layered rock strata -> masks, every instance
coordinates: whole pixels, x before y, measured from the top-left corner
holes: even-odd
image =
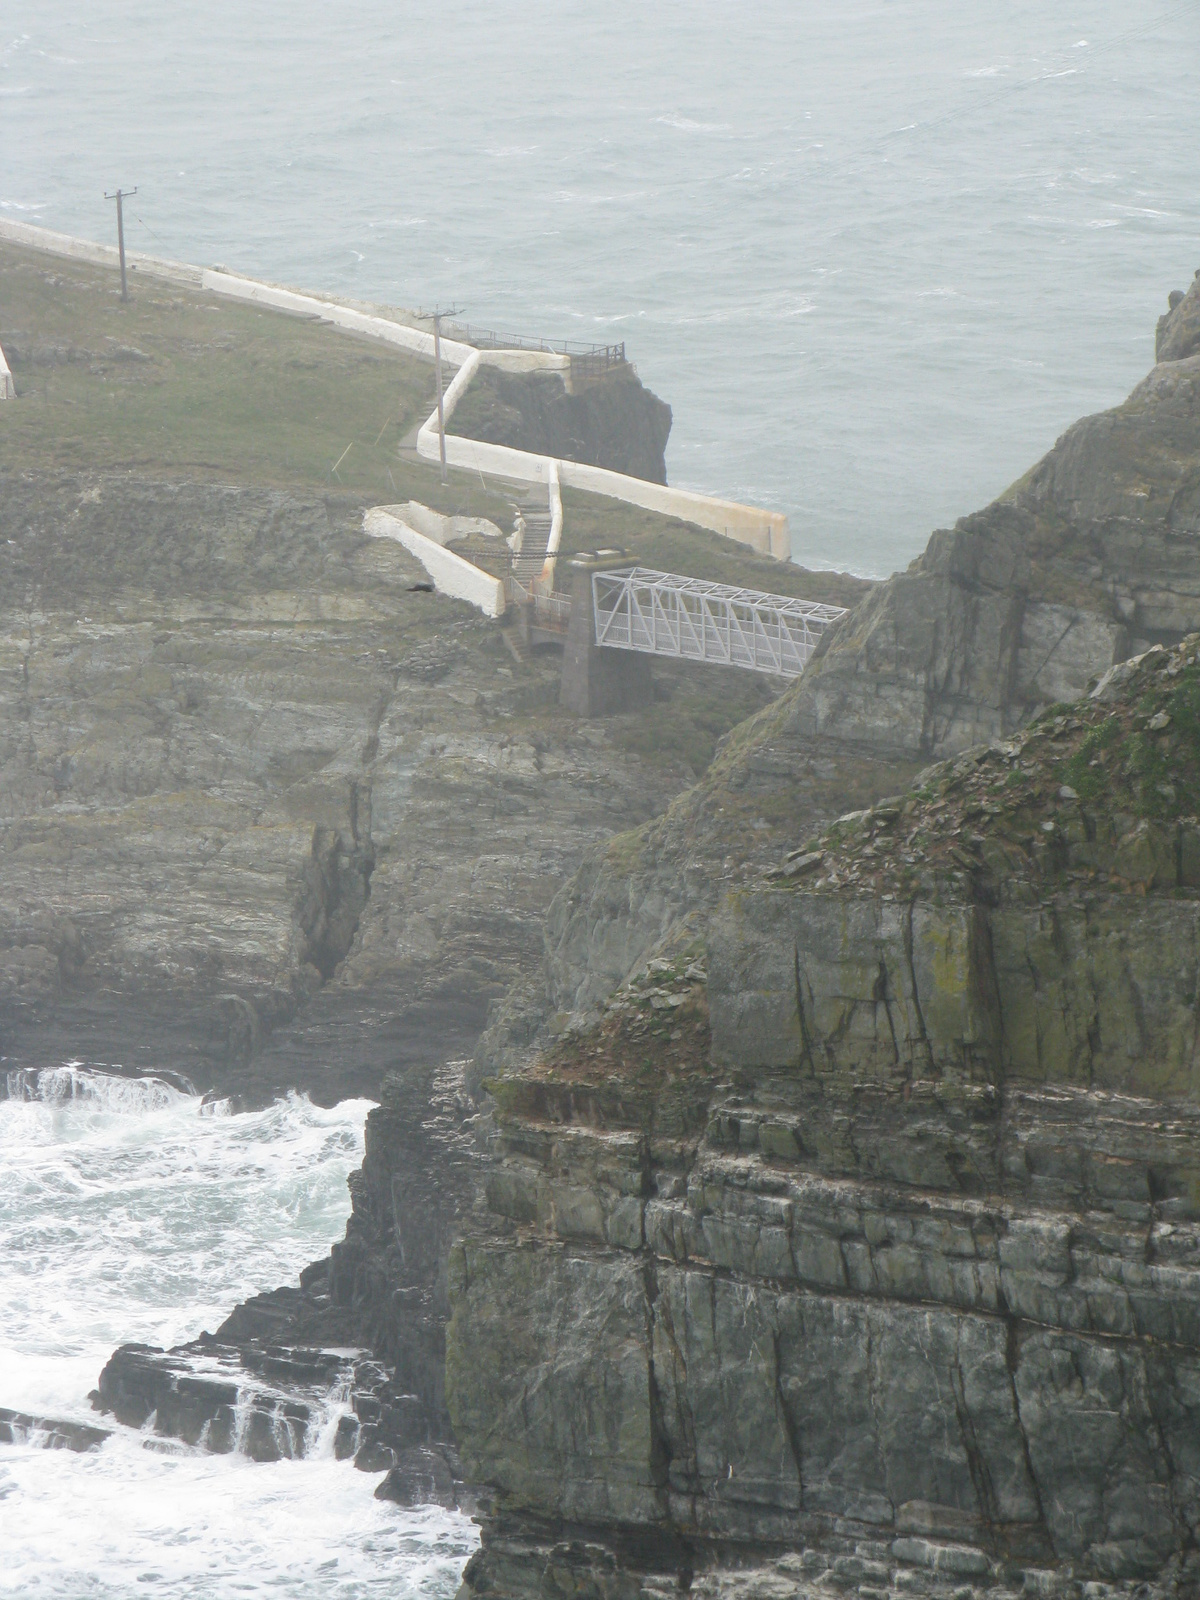
[[[765,877],[725,897],[699,952],[660,961],[610,1001],[602,1023],[493,1085],[498,1135],[486,1191],[491,1221],[469,1232],[453,1255],[447,1387],[467,1472],[497,1495],[468,1593],[655,1595],[677,1586],[740,1594],[1191,1595],[1200,1585],[1200,715],[1198,639],[1111,671],[1088,702],[1047,715],[1030,730],[925,772],[915,790],[843,819]]]
[[[290,1459],[322,1449],[383,1477],[375,1493],[406,1504],[434,1502],[474,1511],[479,1495],[465,1484],[445,1401],[445,1328],[449,1313],[447,1265],[451,1246],[482,1205],[481,1174],[491,1131],[491,1115],[480,1111],[465,1089],[465,1060],[387,1075],[380,1105],[368,1115],[363,1166],[350,1179],[352,1210],[344,1240],[301,1273],[299,1284],[257,1295],[237,1307],[216,1330],[171,1351],[137,1344],[120,1347],[106,1365],[92,1400],[99,1410],[151,1434],[221,1453],[237,1450],[259,1461]]]
[[[660,808],[690,777],[685,765],[634,755],[611,723],[583,724],[558,711],[558,657],[514,658],[500,629],[463,604],[418,590],[424,570],[397,544],[365,537],[354,500],[123,475],[7,478],[0,490],[0,1054],[14,1070],[80,1059],[144,1071],[179,1070],[199,1085],[258,1095],[300,1086],[326,1098],[375,1092],[388,1069],[468,1054],[493,1000],[540,959],[542,912],[589,845]]]
[[[991,506],[934,535],[923,557],[871,593],[831,635],[794,689],[733,735],[702,781],[639,832],[594,850],[548,913],[544,970],[530,986],[513,993],[482,1043],[481,1064],[485,1072],[519,1060],[531,1041],[546,1042],[564,1016],[587,1017],[660,940],[686,935],[689,917],[701,925],[722,889],[801,841],[813,826],[903,787],[927,763],[1013,732],[1046,705],[1083,694],[1091,678],[1154,642],[1171,643],[1200,624],[1200,358],[1190,332],[1200,314],[1199,278],[1159,327],[1159,363],[1122,405],[1071,427],[1042,461]]]

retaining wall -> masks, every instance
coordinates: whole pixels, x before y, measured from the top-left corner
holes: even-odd
[[[119,252],[115,246],[104,245],[17,221],[0,218],[0,239],[50,254],[90,262],[119,270]],[[203,269],[189,265],[126,250],[127,272],[142,273],[199,287]]]
[[[372,508],[364,514],[364,531],[371,537],[392,539],[400,543],[421,562],[438,592],[465,600],[492,618],[502,615],[506,607],[503,582],[443,547],[436,539],[412,526],[404,517],[409,508],[405,505]]]
[[[500,365],[495,356],[540,355],[535,352],[473,352],[459,369],[443,396],[447,464],[527,483],[545,483],[551,491],[552,516],[556,505],[560,536],[562,513],[559,483],[615,499],[697,524],[751,547],[759,553],[784,561],[790,560],[790,535],[785,515],[654,483],[599,467],[533,454],[510,447],[468,439],[448,432],[454,409],[482,364]],[[417,433],[417,450],[424,459],[440,459],[438,419],[436,408]]]
[[[222,296],[312,318],[393,345],[430,360],[434,358],[434,335],[422,330],[307,295],[215,270],[206,270],[200,275],[203,289]],[[444,338],[440,341],[442,358],[449,366],[461,368],[470,356],[479,354],[472,347]]]

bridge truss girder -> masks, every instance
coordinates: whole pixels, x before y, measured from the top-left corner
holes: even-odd
[[[596,646],[735,666],[786,677],[799,676],[827,627],[847,613],[843,608],[636,567],[630,569],[594,572],[592,580]]]

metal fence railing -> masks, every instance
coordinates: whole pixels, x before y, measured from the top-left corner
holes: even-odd
[[[596,645],[656,655],[725,664],[793,678],[802,672],[826,628],[846,614],[842,608],[636,567],[624,570],[595,572],[592,577]]]
[[[529,606],[531,624],[545,632],[565,634],[568,630],[572,609],[570,596],[560,593],[542,594],[513,576],[506,581],[506,593],[509,603]]]
[[[456,339],[480,349],[516,349],[560,354],[573,358],[599,358],[607,360],[611,364],[625,361],[625,342],[616,345],[594,344],[580,341],[543,339],[480,328],[469,324],[444,320],[442,325],[443,337]]]

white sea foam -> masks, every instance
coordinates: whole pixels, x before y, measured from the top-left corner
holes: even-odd
[[[17,1084],[20,1094],[0,1103],[0,1406],[96,1423],[86,1398],[112,1348],[131,1339],[168,1346],[215,1327],[238,1299],[289,1280],[342,1233],[348,1206],[345,1178],[361,1158],[364,1100],[324,1110],[295,1095],[253,1114],[204,1115],[199,1100],[161,1078],[113,1077],[76,1065]],[[214,1456],[123,1427],[93,1454],[0,1445],[0,1521],[3,1525],[0,1595],[111,1600],[150,1595],[176,1600],[267,1594],[282,1600],[452,1594],[476,1534],[467,1519],[441,1510],[404,1511],[372,1498],[377,1479],[333,1458],[333,1438],[349,1398],[344,1383],[331,1386],[305,1458],[260,1465],[236,1455]]]

